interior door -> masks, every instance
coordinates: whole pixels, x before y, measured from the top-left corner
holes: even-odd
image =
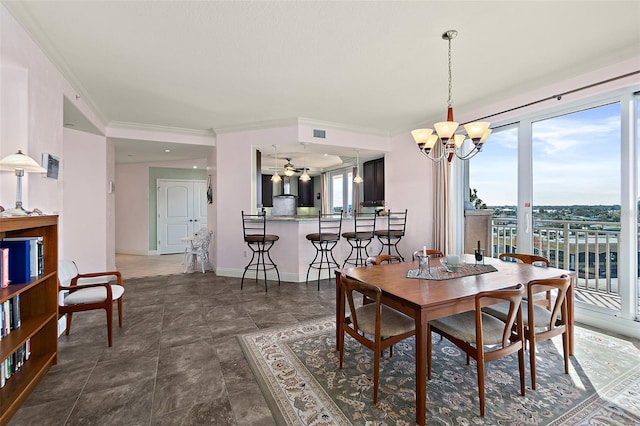
[[[158,254],[182,253],[186,247],[185,237],[189,237],[200,228],[207,226],[206,215],[206,181],[172,180],[159,179],[157,185],[158,194],[157,201],[157,233],[158,239],[157,248]]]

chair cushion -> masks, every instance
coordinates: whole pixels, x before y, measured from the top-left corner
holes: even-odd
[[[261,233],[260,235],[249,235],[245,236],[245,241],[248,243],[252,243],[271,242],[279,240],[279,235],[265,234],[264,237]]]
[[[381,336],[393,336],[414,330],[415,326],[414,320],[398,311],[383,305],[381,317]],[[359,329],[368,334],[375,334],[375,321],[376,307],[375,303],[370,303],[356,309]]]
[[[475,324],[475,311],[470,311],[430,321],[431,325],[456,338],[464,341],[468,343],[476,343]],[[493,316],[483,312],[482,315],[484,345],[492,345],[501,344],[505,327],[505,323],[501,320]]]
[[[359,239],[364,240],[373,238],[373,232],[344,232],[343,234],[342,232],[342,237],[349,239]]]
[[[90,303],[103,302],[106,298],[106,289],[103,287],[92,287],[90,288],[83,289],[72,292],[64,298],[64,305],[73,305]],[[115,285],[111,286],[113,300],[119,299],[123,294],[125,290],[123,286]]]
[[[404,232],[400,230],[375,230],[375,235],[383,237],[397,238],[402,237],[404,236]]]
[[[534,304],[534,328],[547,327],[551,320],[551,312],[540,305]],[[483,312],[487,313],[504,321],[507,319],[509,307],[509,302],[504,302],[483,308]],[[529,327],[528,312],[528,302],[523,300],[522,305],[523,324],[525,327]]]
[[[339,240],[340,236],[338,234],[332,233],[314,233],[310,234],[307,234],[305,238],[311,241],[335,241]]]

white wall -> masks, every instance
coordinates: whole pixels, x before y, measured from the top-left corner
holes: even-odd
[[[105,137],[64,128],[63,154],[61,160],[61,167],[64,171],[63,192],[63,206],[61,213],[65,220],[65,227],[61,230],[62,238],[62,254],[65,259],[74,260],[77,264],[80,272],[91,272],[112,270],[113,266],[107,263],[109,259],[108,251],[109,243],[113,238],[109,234],[109,213],[107,187],[107,143]]]

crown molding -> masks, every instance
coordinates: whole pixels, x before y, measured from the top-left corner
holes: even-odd
[[[279,127],[283,127],[294,126],[299,125],[297,116],[296,118],[292,118],[278,119],[254,122],[248,123],[244,123],[236,125],[217,128],[213,130],[216,134],[229,133],[262,129]]]
[[[298,124],[303,125],[314,127],[319,127],[323,129],[329,128],[335,130],[349,131],[354,133],[374,135],[374,136],[389,137],[391,136],[390,132],[377,129],[351,125],[340,123],[317,120],[302,117],[298,117]]]
[[[116,129],[131,130],[149,132],[157,132],[171,134],[188,135],[204,137],[215,137],[216,133],[213,129],[203,130],[183,128],[164,126],[152,125],[140,123],[114,121],[110,121],[107,126],[108,129]]]
[[[297,126],[305,126],[316,127],[326,129],[340,130],[363,134],[367,134],[385,137],[389,137],[391,133],[377,129],[361,127],[340,123],[317,120],[301,117],[286,118],[270,120],[257,122],[245,123],[233,126],[229,126],[215,129],[215,134],[229,133],[278,127]]]

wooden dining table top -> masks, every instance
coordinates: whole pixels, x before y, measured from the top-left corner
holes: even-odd
[[[532,280],[558,277],[563,274],[569,274],[573,272],[554,268],[545,268],[526,264],[504,261],[494,258],[485,258],[485,264],[494,266],[496,271],[441,280],[406,278],[407,271],[418,268],[418,261],[385,264],[354,268],[343,269],[341,273],[358,280],[380,287],[383,292],[390,296],[395,296],[414,308],[433,306],[443,303],[449,303],[457,299],[467,299],[482,291],[496,290],[514,286],[520,283],[525,284]],[[474,264],[473,255],[462,255],[465,263]],[[431,258],[431,268],[438,267],[440,263],[440,258]]]

